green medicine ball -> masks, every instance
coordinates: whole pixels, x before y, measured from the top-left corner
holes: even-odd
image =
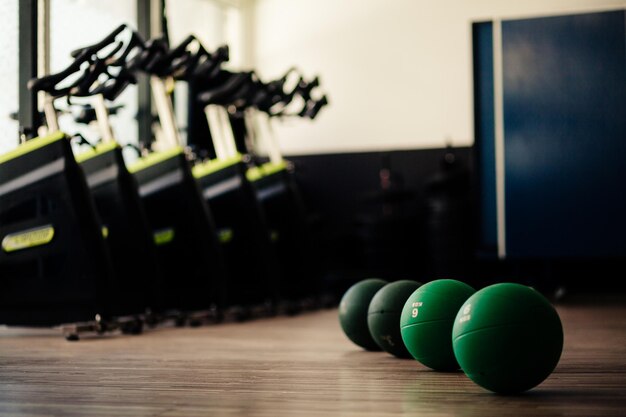
[[[386,285],[377,292],[372,299],[368,311],[367,322],[370,333],[381,349],[395,356],[402,358],[410,358],[411,356],[403,343],[400,331],[400,318],[403,307],[407,299],[421,284],[415,281],[407,280],[401,280]]]
[[[461,306],[475,291],[472,287],[462,282],[449,279],[442,279],[427,283],[419,288],[409,297],[404,306],[401,317],[400,324],[402,338],[406,347],[413,357],[427,367],[440,371],[451,371],[458,370],[459,366],[455,358],[452,346],[452,328],[458,311]]]
[[[381,279],[372,278],[363,280],[355,284],[348,289],[342,298],[339,305],[339,319],[341,327],[348,338],[357,345],[367,350],[380,350],[380,348],[376,343],[370,334],[367,323],[367,318],[368,308],[371,300],[378,290],[388,283]]]
[[[556,311],[546,298],[532,288],[517,284],[503,283],[487,287],[477,292],[466,301],[460,309],[455,320],[452,335],[454,352],[459,364],[468,377],[480,386],[497,393],[516,393],[528,390],[536,386],[546,379],[554,369],[559,361],[563,345],[563,332],[560,319]]]

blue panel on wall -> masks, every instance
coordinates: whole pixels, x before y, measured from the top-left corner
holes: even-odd
[[[476,168],[478,176],[480,215],[480,248],[483,253],[496,255],[497,251],[496,181],[495,164],[494,101],[493,64],[493,26],[491,22],[475,23],[472,28],[473,50],[474,100],[474,115],[475,145],[477,161]]]
[[[626,39],[624,11],[609,12],[508,21],[502,23],[505,151],[506,244],[508,257],[598,257],[626,255]]]

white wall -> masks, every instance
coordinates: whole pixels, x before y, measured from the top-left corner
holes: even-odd
[[[50,2],[51,20],[50,25],[50,72],[58,72],[71,64],[70,51],[97,42],[123,22],[136,27],[136,16],[135,3],[127,0],[110,0],[106,2],[98,2],[91,0],[55,0]],[[26,86],[18,86],[18,0],[1,0],[0,5],[0,92],[0,155],[18,146],[18,123],[8,118],[9,113],[18,110],[18,90]],[[114,104],[123,104],[124,108],[115,116],[110,119],[117,139],[122,143],[136,143],[137,139],[136,113],[137,113],[136,87],[130,86]],[[74,122],[72,114],[60,114],[59,121],[61,129],[69,134],[81,133],[89,140],[95,141],[101,136],[96,126],[84,126]],[[65,100],[58,100],[54,103],[58,109],[68,109]],[[76,103],[86,103],[91,100],[75,99]]]
[[[449,139],[454,146],[467,146],[473,144],[471,49],[471,22],[496,18],[512,18],[626,7],[625,0],[528,0],[521,2],[493,0],[257,0],[252,3],[254,22],[250,29],[253,33],[253,64],[265,80],[274,78],[295,64],[310,75],[320,74],[323,86],[328,91],[331,103],[314,121],[296,120],[274,126],[285,154],[299,154],[370,150],[427,148],[444,146]]]

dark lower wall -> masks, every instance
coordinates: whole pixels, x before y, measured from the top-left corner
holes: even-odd
[[[454,148],[298,156],[288,157],[296,166],[296,178],[309,211],[316,251],[314,256],[329,285],[342,285],[364,277],[378,276],[389,280],[402,279],[428,280],[447,277],[472,280],[473,236],[473,211],[471,202],[470,181],[472,154],[471,148]]]
[[[497,282],[509,281],[525,283],[553,296],[557,293],[584,294],[626,290],[626,281],[621,276],[626,267],[625,259],[563,259],[553,258],[499,261],[480,257],[477,233],[480,229],[476,208],[480,190],[474,187],[473,148],[454,148],[298,156],[288,157],[295,165],[296,179],[307,206],[314,245],[312,257],[328,288],[340,294],[352,283],[363,278],[377,276],[388,280],[411,279],[426,281],[441,278],[461,279],[478,288]]]

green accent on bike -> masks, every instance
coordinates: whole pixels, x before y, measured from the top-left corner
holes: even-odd
[[[130,173],[135,173],[142,170],[166,160],[183,154],[183,148],[178,146],[171,149],[164,151],[154,152],[138,160],[127,168]]]
[[[45,226],[39,227],[7,235],[2,239],[2,249],[8,253],[46,244],[52,241],[55,233],[54,227],[50,224]]]
[[[119,144],[114,141],[104,143],[99,143],[95,148],[91,148],[85,151],[78,153],[75,157],[76,161],[80,163],[97,156],[111,151],[117,148],[119,148]]]
[[[285,161],[281,161],[276,163],[269,162],[265,164],[262,165],[263,172],[265,176],[268,176],[281,171],[287,170],[287,164]]]
[[[229,242],[233,240],[234,234],[233,230],[229,228],[225,228],[220,230],[219,229],[218,236],[220,243],[224,244]]]
[[[236,164],[243,160],[241,153],[234,156],[226,159],[217,159],[211,160],[195,165],[192,169],[193,176],[196,178],[201,178],[226,168]]]
[[[154,241],[157,246],[158,246],[170,243],[174,238],[175,234],[174,229],[170,228],[166,228],[168,229],[162,229],[155,232],[154,233]]]
[[[66,138],[66,135],[62,131],[58,131],[49,135],[32,139],[20,145],[16,148],[0,156],[0,164],[16,158],[30,152],[55,142]]]
[[[287,164],[285,161],[281,161],[276,163],[269,162],[261,165],[261,166],[249,168],[246,174],[247,179],[251,182],[257,181],[265,177],[273,174],[287,169]]]

